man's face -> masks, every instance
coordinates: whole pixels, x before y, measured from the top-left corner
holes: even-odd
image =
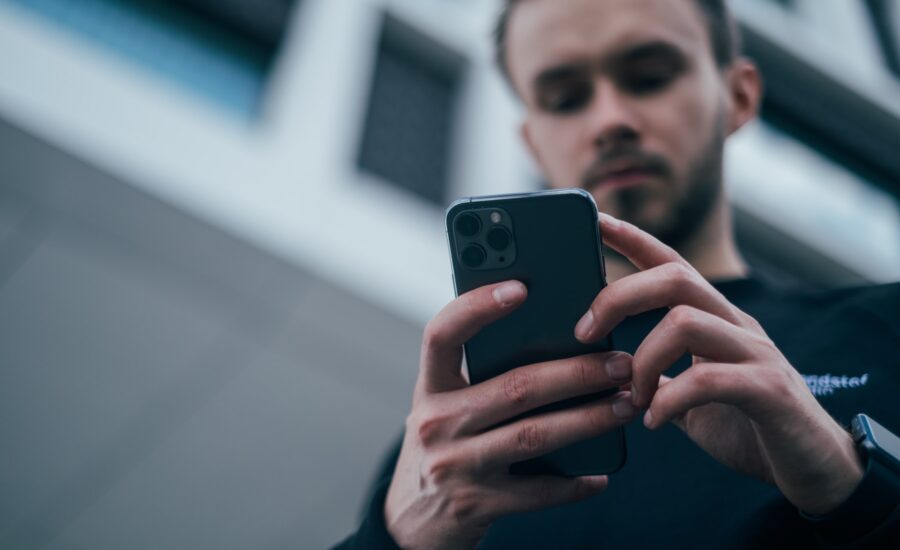
[[[706,22],[694,0],[524,0],[513,11],[507,33],[507,59],[511,78],[527,109],[522,133],[552,187],[581,187],[590,191],[602,210],[638,225],[676,248],[706,219],[720,193],[722,149],[726,131],[727,95],[725,81],[712,55]]]

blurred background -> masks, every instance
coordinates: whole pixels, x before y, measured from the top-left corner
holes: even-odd
[[[0,549],[315,548],[335,543],[354,529],[375,466],[402,428],[416,375],[420,328],[453,294],[442,219],[443,208],[458,195],[537,190],[541,180],[517,139],[518,108],[492,67],[489,35],[499,2],[483,0],[0,0]],[[759,273],[786,283],[825,287],[900,280],[900,0],[734,0],[747,48],[763,69],[768,90],[761,118],[728,144],[728,179],[741,246]]]

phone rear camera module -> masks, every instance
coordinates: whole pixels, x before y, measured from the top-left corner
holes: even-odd
[[[482,266],[486,260],[486,251],[480,246],[475,244],[471,244],[464,248],[461,254],[461,260],[464,265],[469,268],[476,268]]]
[[[496,251],[502,251],[508,248],[511,242],[511,236],[509,231],[502,227],[495,227],[488,232],[486,239],[489,246]]]
[[[481,221],[477,215],[470,213],[462,213],[456,219],[456,229],[459,234],[465,237],[473,237],[481,230]]]

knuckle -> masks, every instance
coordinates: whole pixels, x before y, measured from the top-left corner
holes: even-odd
[[[735,308],[735,313],[741,324],[746,327],[755,332],[760,333],[764,333],[764,330],[762,326],[756,318],[743,311],[738,308]]]
[[[573,360],[572,368],[574,381],[577,382],[580,387],[591,387],[595,385],[597,377],[595,374],[597,370],[588,358],[589,357],[582,356]]]
[[[425,486],[440,486],[445,484],[456,476],[459,469],[458,461],[451,455],[447,453],[433,453],[423,461],[422,472],[422,478]]]
[[[430,409],[411,416],[411,421],[412,427],[422,445],[426,447],[432,446],[442,439],[448,431],[451,419],[447,413]]]
[[[774,395],[788,395],[794,392],[795,388],[795,380],[788,369],[780,368],[774,368],[769,370],[765,378],[769,391]],[[805,382],[802,386],[806,387]]]
[[[761,323],[755,318],[747,314],[742,312],[746,319],[746,325],[754,332],[763,335],[768,341],[768,337],[764,335],[766,335],[765,330]],[[769,340],[770,345],[772,340]]]
[[[520,406],[526,403],[530,398],[532,393],[533,379],[533,375],[522,369],[516,369],[509,372],[505,377],[502,384],[502,389],[503,395],[508,401],[514,405]]]
[[[447,510],[451,516],[458,525],[466,525],[477,521],[482,517],[484,498],[480,495],[478,491],[468,487],[459,487],[451,493],[447,505]]]
[[[781,352],[772,340],[763,334],[764,335],[755,335],[751,336],[751,339],[755,340],[756,344],[761,347],[767,357],[781,357]]]
[[[698,371],[695,379],[696,383],[700,389],[706,392],[712,392],[719,388],[721,383],[721,378],[718,371],[710,369],[702,369]]]
[[[590,307],[592,313],[595,319],[603,319],[605,315],[604,311],[615,311],[621,309],[622,300],[621,295],[621,285],[616,281],[608,285],[601,291],[600,295],[601,299],[594,300]]]
[[[698,310],[686,305],[678,305],[671,309],[667,316],[671,325],[678,330],[690,333],[696,332],[700,328],[701,322],[701,315]]]
[[[425,326],[423,333],[423,348],[430,349],[440,346],[444,338],[444,331],[441,322],[434,318],[429,320]]]
[[[571,380],[577,384],[576,388],[599,390],[609,388],[609,381],[607,373],[603,366],[606,359],[604,354],[593,354],[573,358],[571,365]]]
[[[417,436],[419,440],[424,447],[429,447],[436,443],[439,438],[440,431],[440,427],[438,423],[435,419],[426,419],[419,422],[416,431]]]
[[[682,288],[693,281],[693,272],[685,264],[678,262],[670,262],[666,264],[663,264],[662,269],[664,275],[667,280],[677,288]]]
[[[530,454],[540,452],[544,449],[546,442],[546,436],[543,430],[534,422],[526,422],[516,431],[516,446],[519,451]]]

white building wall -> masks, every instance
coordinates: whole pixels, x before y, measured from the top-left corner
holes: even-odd
[[[441,208],[359,170],[356,161],[383,16],[389,13],[467,59],[451,177],[451,196],[533,190],[539,179],[518,140],[518,108],[493,68],[489,35],[498,2],[473,0],[304,0],[299,3],[256,122],[243,120],[10,2],[0,0],[0,118],[110,175],[128,189],[108,204],[120,205],[146,194],[221,233],[178,244],[178,236],[163,232],[165,245],[141,236],[140,222],[95,221],[104,196],[47,201],[74,205],[40,233],[47,239],[0,292],[0,400],[11,414],[0,422],[0,439],[18,444],[5,455],[31,467],[12,487],[23,497],[0,502],[0,542],[45,520],[59,530],[49,547],[322,547],[352,529],[374,463],[402,426],[416,367],[418,328],[453,296]],[[791,139],[758,122],[729,145],[728,182],[735,205],[814,250],[876,282],[900,279],[900,233],[896,201]],[[742,21],[759,29],[895,112],[897,84],[875,60],[865,18],[847,2],[800,1],[796,17],[758,0],[735,0]],[[28,216],[31,200],[23,190],[0,181],[0,257],[12,228]],[[232,237],[253,249],[230,262],[205,260],[202,251]],[[807,215],[796,215],[824,187],[831,192]],[[228,270],[229,283],[210,291],[217,270]],[[63,180],[45,192],[66,195]],[[158,342],[165,351],[154,357],[148,342]],[[229,504],[246,494],[254,505]],[[109,486],[90,486],[91,474]],[[110,295],[109,304],[89,298]],[[259,262],[259,271],[240,265]]]

